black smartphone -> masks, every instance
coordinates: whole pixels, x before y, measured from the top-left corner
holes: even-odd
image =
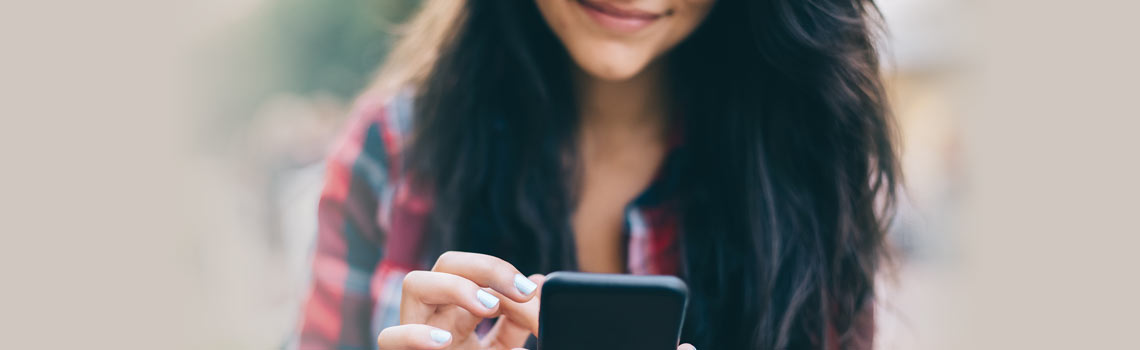
[[[548,275],[542,287],[539,321],[538,350],[594,350],[615,349],[676,350],[687,303],[688,292],[686,284],[678,278],[671,276],[645,276],[567,272],[555,272]]]

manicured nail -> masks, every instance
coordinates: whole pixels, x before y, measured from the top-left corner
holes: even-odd
[[[530,295],[537,288],[537,284],[536,284],[521,274],[516,274],[514,278],[514,285],[522,294],[526,295]]]
[[[450,332],[438,329],[432,329],[429,333],[432,340],[438,344],[443,344],[449,341],[452,336]]]
[[[491,309],[495,307],[498,304],[499,300],[498,298],[480,289],[477,292],[477,298],[486,308]]]

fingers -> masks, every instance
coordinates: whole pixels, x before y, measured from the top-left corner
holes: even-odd
[[[537,289],[537,285],[523,275],[511,264],[499,258],[483,254],[460,252],[446,252],[440,256],[432,270],[436,272],[442,272],[461,276],[483,287],[488,287],[498,292],[505,297],[520,303],[530,300],[534,295]]]
[[[529,336],[538,334],[538,317],[541,287],[545,279],[543,275],[531,275],[530,280],[536,283],[539,287],[536,297],[525,303],[504,302],[500,310],[503,315],[482,340],[485,349],[505,349],[523,344]]]
[[[438,349],[446,346],[450,342],[461,345],[480,340],[463,336],[473,330],[481,318],[505,316],[490,333],[501,335],[487,340],[495,341],[495,348],[504,349],[523,344],[530,334],[537,334],[538,300],[539,288],[544,279],[543,275],[536,275],[529,278],[522,276],[514,266],[499,258],[482,254],[455,252],[447,252],[440,257],[431,271],[414,271],[407,274],[404,279],[400,309],[400,322],[407,326],[427,327],[418,330],[401,326],[385,329],[378,340],[381,349]],[[424,339],[431,340],[432,328],[439,339],[445,331],[430,326],[441,327],[461,332],[459,338],[452,340],[448,332],[446,341],[426,343]]]
[[[377,340],[379,350],[418,350],[443,349],[451,343],[452,339],[451,333],[441,329],[420,324],[406,324],[404,325],[389,327],[382,330]]]
[[[457,336],[456,343],[461,343],[466,336],[473,335],[479,324],[484,318],[472,315],[469,311],[454,305],[444,305],[438,307],[432,315],[423,323],[428,325],[451,331]]]
[[[439,305],[455,305],[468,311],[473,315],[483,318],[493,317],[497,315],[500,299],[484,290],[477,284],[465,278],[456,275],[440,272],[418,271],[412,271],[405,276],[402,290],[401,307],[401,323],[425,323]]]
[[[687,344],[683,344],[678,347],[678,350],[696,350],[696,349],[693,345],[686,343]]]
[[[487,349],[506,349],[516,347],[524,344],[531,334],[529,330],[515,322],[508,316],[505,315],[500,317],[492,328],[481,340],[482,348]]]
[[[541,288],[544,283],[546,278],[544,274],[533,274],[528,277],[528,279],[535,283],[536,287],[535,289],[536,291],[535,296],[539,299],[541,299]]]
[[[545,280],[545,276],[540,274],[535,274],[528,279],[536,285],[536,292],[534,293],[536,297],[525,303],[504,303],[501,309],[501,313],[508,316],[512,323],[535,335],[538,335],[538,317],[541,298],[541,287]]]

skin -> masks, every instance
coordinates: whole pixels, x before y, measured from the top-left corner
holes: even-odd
[[[651,182],[666,152],[667,117],[662,56],[692,33],[708,13],[715,0],[594,0],[618,8],[665,15],[648,26],[633,32],[612,30],[593,20],[576,0],[535,0],[544,19],[569,52],[575,63],[575,87],[578,91],[581,114],[580,138],[583,171],[581,200],[572,218],[581,271],[619,273],[624,271],[624,256],[621,233],[625,206]],[[518,270],[506,261],[489,255],[449,251],[440,257],[431,271],[413,271],[404,279],[400,311],[400,325],[383,329],[378,339],[379,348],[385,350],[414,349],[512,349],[523,345],[530,335],[538,333],[538,313],[544,276],[534,275],[527,278],[538,287],[528,294],[516,287],[515,280]],[[480,339],[473,330],[484,319],[497,317],[498,321],[489,333]],[[499,300],[494,307],[486,308],[476,296],[479,290],[489,293]],[[437,336],[445,332],[450,337],[441,344],[432,339],[433,329]],[[695,350],[690,344],[683,344],[678,349]]]

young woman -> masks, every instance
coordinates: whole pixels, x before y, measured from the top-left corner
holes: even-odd
[[[311,295],[304,320],[300,348],[501,349],[520,347],[536,332],[542,274],[558,270],[643,274],[675,274],[688,282],[692,296],[681,340],[704,349],[867,349],[871,345],[874,278],[884,254],[884,226],[898,177],[891,130],[873,42],[875,10],[870,0],[429,0],[391,55],[376,86],[361,97],[346,135],[331,158],[319,211],[320,226]]]

